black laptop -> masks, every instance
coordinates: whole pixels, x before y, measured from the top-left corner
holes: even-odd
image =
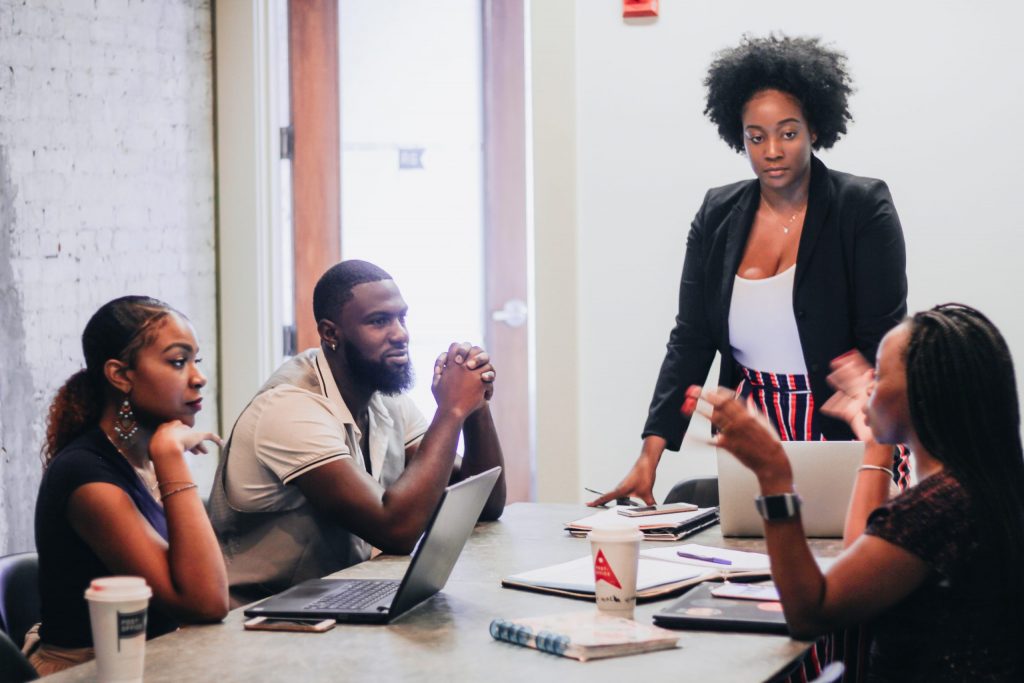
[[[501,471],[499,466],[447,487],[424,533],[412,554],[412,559],[402,580],[346,579],[314,579],[299,584],[245,610],[244,614],[249,617],[261,616],[270,618],[315,620],[334,619],[339,622],[387,623],[436,594],[445,584],[461,552],[473,529]]]

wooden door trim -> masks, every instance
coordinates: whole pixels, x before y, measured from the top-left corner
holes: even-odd
[[[312,295],[315,284],[321,275],[341,259],[339,66],[338,61],[338,0],[288,0],[291,121],[294,139],[292,173],[294,265],[294,303],[297,351],[319,345],[319,338],[312,312]]]

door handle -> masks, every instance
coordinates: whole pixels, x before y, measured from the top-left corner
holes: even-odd
[[[527,322],[528,316],[528,307],[524,301],[517,299],[507,300],[502,309],[492,312],[492,320],[499,322],[503,322],[507,325],[514,328],[521,327]]]

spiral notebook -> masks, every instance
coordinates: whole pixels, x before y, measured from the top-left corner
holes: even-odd
[[[587,611],[557,614],[541,617],[493,620],[490,625],[491,636],[498,640],[581,661],[674,648],[678,646],[679,634],[621,617],[611,616],[592,609]]]

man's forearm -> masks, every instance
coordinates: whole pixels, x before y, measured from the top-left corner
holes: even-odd
[[[471,414],[464,423],[462,432],[465,438],[465,451],[459,474],[459,480],[499,466],[505,467],[500,443],[488,404]],[[481,516],[484,519],[497,519],[504,509],[506,496],[504,471],[497,481]]]

